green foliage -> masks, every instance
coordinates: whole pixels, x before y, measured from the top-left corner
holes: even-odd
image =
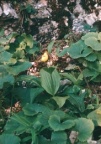
[[[49,68],[45,68],[40,71],[41,79],[41,84],[42,86],[49,94],[54,95],[55,95],[59,87],[60,83],[60,77],[56,69],[52,68],[47,69]]]
[[[94,125],[92,121],[92,120],[84,118],[80,118],[77,120],[75,120],[76,125],[75,123],[75,129],[78,133],[78,139],[82,142],[86,141],[91,135],[91,133],[92,133],[94,129]]]
[[[101,74],[101,63],[100,65],[101,55],[100,53],[101,49],[101,33],[94,32],[90,32],[85,35],[81,37],[81,38],[78,42],[71,44],[71,46],[70,47],[66,49],[64,54],[68,53],[72,59],[76,59],[79,63],[81,65],[82,65],[81,69],[83,76],[83,77],[87,78],[86,77],[90,79],[88,80],[93,80],[94,82],[97,81],[95,82],[100,82],[99,77]]]
[[[70,136],[72,131],[76,131],[78,135],[76,137],[75,143],[86,143],[90,136],[91,137],[96,126],[101,126],[100,118],[101,112],[101,108],[97,96],[89,87],[89,81],[93,81],[98,80],[97,77],[101,76],[100,55],[101,34],[99,33],[88,33],[80,39],[77,43],[73,44],[68,48],[66,48],[65,53],[63,52],[60,56],[68,52],[71,58],[77,61],[77,65],[72,65],[63,73],[58,72],[57,68],[51,67],[45,67],[40,70],[40,76],[38,77],[27,75],[26,74],[27,69],[31,67],[30,56],[34,55],[39,49],[39,48],[30,35],[23,34],[20,36],[16,35],[14,41],[6,44],[1,44],[1,48],[0,53],[2,57],[0,64],[0,87],[2,92],[8,96],[11,96],[17,100],[15,101],[20,101],[21,107],[20,111],[16,113],[12,112],[10,117],[5,124],[3,132],[0,136],[0,142],[4,144],[8,143],[19,144],[19,143],[24,144],[71,144]],[[51,52],[52,47],[54,43],[52,42],[47,49]],[[69,81],[69,83],[61,83],[65,80]],[[96,38],[96,42],[91,40],[95,40]],[[1,36],[3,33],[1,31]],[[23,81],[25,85],[22,84]],[[94,48],[97,47],[97,49]]]
[[[14,144],[20,144],[20,139],[16,136],[13,134],[2,134],[4,135],[0,135],[0,144],[9,144],[7,143]]]

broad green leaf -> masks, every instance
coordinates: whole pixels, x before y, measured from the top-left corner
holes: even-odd
[[[68,98],[68,96],[62,97],[57,96],[53,97],[53,98],[59,107],[60,108],[63,106]]]
[[[88,61],[91,61],[92,62],[96,60],[97,58],[96,54],[93,53],[84,58]]]
[[[44,89],[42,88],[15,88],[14,91],[14,95],[17,95],[23,104],[28,103],[33,103],[34,99],[41,93],[42,93]]]
[[[20,62],[13,66],[12,67],[8,66],[7,69],[7,70],[10,74],[17,75],[22,72],[26,70],[32,66],[31,62],[26,62],[28,61],[24,62]]]
[[[1,37],[0,40],[0,44],[3,45],[7,44],[8,40],[5,38]]]
[[[60,131],[58,132],[53,132],[51,136],[51,141],[55,143],[56,144],[67,144],[67,134],[64,132]]]
[[[50,115],[49,121],[48,121],[51,128],[55,131],[62,131],[66,129],[69,129],[75,125],[75,124],[74,120],[68,120],[61,122],[60,117],[56,115],[52,115],[51,117]]]
[[[14,115],[10,118],[13,120],[17,122],[25,127],[26,127],[26,130],[28,126],[29,128],[30,124],[31,124],[29,118],[28,120],[28,116],[27,118],[22,111],[16,114],[12,114]]]
[[[6,51],[4,51],[0,53],[0,63],[8,62],[11,58],[12,56],[12,54]]]
[[[47,68],[41,69],[40,73],[41,77],[41,84],[42,86],[49,94],[54,95],[55,95],[58,89],[59,89],[60,83],[60,76],[56,69],[51,67],[52,68]]]
[[[47,115],[51,113],[52,114],[54,112],[47,107],[41,104],[38,104],[34,103],[34,104],[27,104],[30,106],[31,105],[31,107],[36,113],[43,113],[47,114]],[[32,107],[33,107],[34,108],[32,108]]]
[[[97,77],[99,73],[93,70],[88,69],[84,69],[83,72],[84,77],[91,77],[93,78]]]
[[[24,50],[16,50],[16,52],[14,52],[13,57],[17,59],[24,59],[25,58],[25,54]]]
[[[85,109],[84,98],[86,94],[87,93],[83,93],[79,95],[69,94],[67,95],[69,95],[69,99],[68,99],[72,105],[76,106],[81,112],[84,112]]]
[[[0,89],[2,89],[3,88],[3,84],[6,83],[14,84],[14,77],[11,75],[8,74],[4,75],[0,75]]]
[[[92,51],[90,48],[88,48],[82,40],[79,40],[79,41],[71,45],[67,50],[68,54],[69,52],[70,57],[74,58],[75,59],[82,57],[85,57],[89,55]]]
[[[97,33],[93,32],[90,32],[86,34],[87,35],[81,36],[83,37],[80,39],[85,40],[88,38],[93,37],[98,38],[98,33],[96,32]]]
[[[95,122],[97,123],[94,123],[98,126],[101,126],[101,107],[99,107],[99,108],[95,110],[90,113],[89,113],[87,117],[90,119],[91,119]]]
[[[3,134],[1,135],[0,136],[0,144],[20,144],[20,138],[16,136],[13,134]]]
[[[25,132],[26,131],[26,127],[23,125],[22,125],[18,122],[14,120],[10,119],[6,122],[5,128],[4,126],[5,133],[9,133],[7,134],[12,133],[21,134]]]
[[[53,46],[55,41],[51,41],[48,46],[47,49],[49,54],[50,53],[51,53]]]
[[[39,144],[57,144],[55,143],[50,141],[52,140],[48,139],[44,138],[46,137],[40,136],[38,137],[39,141],[38,140]]]
[[[24,109],[22,109],[25,115],[29,116],[33,116],[37,114],[37,113],[34,109],[33,104],[27,104],[22,108]]]
[[[3,46],[0,46],[0,53],[6,50],[4,48]]]
[[[92,120],[84,118],[77,118],[79,119],[75,120],[75,124],[76,123],[74,128],[78,133],[78,137],[76,138],[80,139],[78,140],[82,142],[87,141],[87,139],[91,136],[92,136],[93,131],[94,129],[94,125],[92,121]]]
[[[7,63],[9,65],[13,65],[17,63],[17,60],[15,58],[11,58]]]
[[[31,89],[30,94],[30,102],[33,103],[34,99],[41,93],[45,90],[42,88],[33,88],[35,89]]]
[[[93,37],[90,37],[86,39],[85,42],[86,45],[91,47],[92,49],[96,51],[100,51],[101,49],[101,43],[98,42],[97,38]]]
[[[40,50],[40,48],[36,46],[34,46],[30,49],[29,47],[26,47],[25,51],[29,54],[34,54]]]

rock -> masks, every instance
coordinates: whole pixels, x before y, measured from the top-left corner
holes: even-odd
[[[11,17],[18,18],[18,16],[15,10],[12,8],[10,3],[6,3],[6,2],[2,4],[2,10],[3,8],[2,14],[5,14],[6,16],[10,15]]]

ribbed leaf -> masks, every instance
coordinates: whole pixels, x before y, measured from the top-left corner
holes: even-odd
[[[97,58],[96,54],[92,53],[93,54],[88,55],[85,59],[88,61],[94,62]]]
[[[90,32],[85,35],[81,37],[83,38],[80,39],[84,40],[90,37],[93,37],[98,38],[98,33],[96,32],[97,33],[93,32]]]
[[[60,132],[53,132],[51,137],[51,141],[55,143],[56,144],[67,144],[67,134],[66,133],[61,131],[62,132],[58,131]]]
[[[4,51],[0,53],[0,63],[8,62],[11,58],[12,56],[12,54],[6,51]]]
[[[86,45],[91,47],[92,49],[96,51],[100,51],[101,49],[101,43],[99,43],[97,38],[93,37],[90,37],[86,39],[85,42]]]
[[[56,69],[52,68],[43,68],[45,69],[41,69],[40,73],[41,77],[41,84],[42,86],[49,94],[54,95],[55,95],[58,89],[59,89],[60,81],[60,76]]]
[[[1,135],[0,136],[0,144],[20,144],[20,138],[16,136],[13,134],[3,134]]]
[[[71,45],[70,48],[67,49],[68,54],[69,52],[70,57],[76,59],[81,57],[85,57],[89,55],[92,51],[90,48],[88,48],[82,40],[79,40],[79,41]]]
[[[22,72],[26,70],[31,67],[31,63],[29,62],[21,62],[23,63],[18,63],[15,65],[11,67],[9,66],[8,65],[7,70],[10,74],[17,75]]]
[[[53,116],[50,116],[49,120],[49,124],[51,128],[55,131],[60,131],[71,128],[72,127],[76,124],[75,123],[73,120],[67,120],[63,122],[60,121],[60,117],[56,115],[51,115]]]
[[[91,135],[92,137],[92,133],[94,129],[94,125],[92,121],[92,120],[84,118],[77,118],[79,119],[75,120],[76,125],[75,123],[75,129],[78,133],[78,139],[82,142],[87,141],[87,140]]]

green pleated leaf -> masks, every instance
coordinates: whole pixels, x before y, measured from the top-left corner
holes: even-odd
[[[40,73],[41,77],[41,84],[42,86],[49,94],[54,95],[55,95],[58,89],[59,89],[60,83],[60,76],[56,69],[51,67],[52,68],[47,68],[41,69]]]
[[[53,132],[51,136],[51,141],[55,143],[56,144],[67,144],[67,134],[64,132],[60,131],[58,132]]]
[[[96,32],[97,33],[93,32],[90,32],[85,35],[81,37],[83,38],[80,39],[84,40],[90,37],[93,37],[98,38],[98,33]]]
[[[20,138],[16,136],[13,134],[3,134],[1,135],[0,136],[0,144],[20,144]]]
[[[8,40],[5,38],[1,37],[0,40],[0,44],[3,45],[7,44]]]
[[[75,129],[74,127],[75,131],[79,132],[78,133],[78,137],[76,138],[80,139],[78,140],[82,142],[87,141],[90,136],[92,136],[92,133],[94,129],[94,125],[92,121],[92,120],[84,118],[79,118],[76,120],[75,121],[76,125],[75,123]]]
[[[85,43],[86,45],[91,47],[92,49],[96,51],[100,51],[101,49],[101,43],[99,43],[97,38],[93,37],[88,37],[90,38],[85,39]]]
[[[89,113],[87,117],[91,119],[97,123],[94,123],[98,126],[101,126],[101,107],[99,107],[99,108],[95,110],[90,113]]]
[[[33,104],[27,104],[22,108],[24,109],[22,109],[25,115],[29,116],[33,116],[37,114],[37,113],[34,109]]]
[[[62,131],[66,129],[69,129],[75,125],[75,122],[72,120],[67,120],[63,122],[60,121],[60,117],[56,115],[52,115],[51,117],[50,115],[49,121],[48,121],[51,128],[55,131]]]
[[[6,51],[5,50],[3,46],[0,46],[0,52]]]
[[[68,54],[69,52],[70,57],[74,58],[75,59],[82,57],[85,57],[89,55],[92,51],[90,48],[88,48],[82,40],[79,40],[79,41],[71,45],[67,50]]]
[[[10,74],[17,75],[22,72],[26,70],[32,66],[30,62],[21,62],[19,63],[18,63],[15,65],[11,67],[9,66],[8,65],[7,70]]]
[[[59,107],[60,108],[64,105],[66,101],[69,97],[68,96],[64,97],[60,97],[57,96],[53,97],[53,98]]]
[[[83,93],[79,95],[69,94],[69,99],[68,99],[72,105],[76,106],[81,112],[84,112],[85,109],[84,98],[86,94],[87,93]],[[77,93],[78,89],[73,89],[75,93],[76,91]]]
[[[26,127],[23,125],[22,125],[16,121],[11,119],[7,121],[5,127],[4,128],[5,132],[9,134],[10,133],[22,134],[23,133],[26,131]]]
[[[93,78],[97,77],[99,73],[93,70],[88,69],[84,69],[83,72],[84,77],[93,77]]]
[[[94,62],[97,58],[96,54],[92,53],[93,54],[88,55],[85,59],[89,61]]]
[[[13,57],[17,59],[24,59],[25,57],[25,53],[23,49],[23,48],[20,50],[15,50],[17,51],[13,53]]]
[[[39,142],[38,144],[57,144],[53,142],[49,139],[44,138],[46,137],[40,136],[38,137],[39,139],[38,143]]]
[[[11,59],[12,55],[12,54],[6,51],[4,51],[0,53],[0,62],[2,63],[7,62]]]

